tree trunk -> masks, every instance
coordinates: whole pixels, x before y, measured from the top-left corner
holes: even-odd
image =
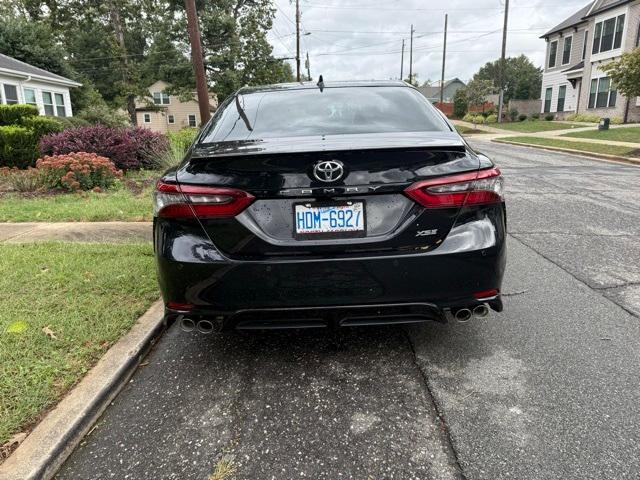
[[[110,18],[117,42],[122,52],[123,76],[123,82],[127,87],[131,87],[128,75],[129,71],[129,66],[127,52],[124,35],[124,29],[118,7],[115,0],[110,0],[108,4]],[[137,120],[134,94],[129,93],[127,96],[127,109],[132,125],[137,126]]]

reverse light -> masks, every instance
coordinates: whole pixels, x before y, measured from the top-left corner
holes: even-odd
[[[154,216],[166,218],[190,218],[194,215],[199,218],[233,217],[241,212],[254,201],[254,197],[250,194],[238,189],[171,184],[158,181],[154,195]]]
[[[466,205],[478,205],[499,203],[503,201],[503,178],[498,167],[489,169],[453,175],[420,181],[411,185],[405,190],[405,194],[421,205],[426,208],[436,208],[459,207]]]

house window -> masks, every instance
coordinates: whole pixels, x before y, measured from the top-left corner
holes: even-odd
[[[600,53],[616,49],[621,47],[624,28],[625,16],[624,14],[617,17],[611,18],[596,24],[595,29],[594,42],[592,52],[593,54]]]
[[[19,103],[17,86],[12,85],[4,84],[4,97],[5,103],[9,105],[13,104],[17,104]]]
[[[570,61],[571,54],[572,40],[572,36],[564,37],[563,50],[562,65],[567,65]]]
[[[557,105],[557,112],[563,112],[565,103],[566,93],[567,88],[566,85],[564,85],[559,87]]]
[[[588,30],[585,30],[584,34],[584,38],[582,55],[581,60],[584,60],[586,57],[587,46],[588,40]]]
[[[601,44],[600,49],[601,52],[610,51],[613,47],[613,43],[615,28],[616,18],[606,20],[603,24]]]
[[[32,105],[37,107],[36,93],[34,89],[28,88],[23,88],[24,103],[27,104]]]
[[[144,113],[143,118],[144,123],[151,123],[151,117],[149,113]]]
[[[170,103],[170,95],[164,92],[154,92],[153,95],[154,104],[159,105],[169,105]]]
[[[175,119],[174,115],[168,115],[167,120],[168,120],[168,124],[175,124]]]
[[[188,116],[188,123],[189,127],[195,127],[197,126],[196,119],[196,115],[191,114],[189,115]]]
[[[600,50],[600,46],[602,27],[602,22],[600,22],[595,25],[594,38],[592,50],[592,54],[597,54]]]
[[[544,113],[548,113],[550,112],[551,104],[552,93],[552,89],[551,87],[546,89],[545,94],[544,109]]]
[[[63,94],[57,93],[54,94],[56,109],[56,115],[60,117],[66,117],[66,111],[64,102],[64,98]]]
[[[552,68],[555,67],[556,63],[556,59],[558,43],[557,41],[553,41],[550,45],[548,64],[548,68]]]
[[[51,92],[47,92],[43,91],[42,93],[43,103],[45,115],[50,116],[54,116],[55,114],[54,106],[53,101],[53,96]]]
[[[613,48],[616,49],[621,47],[624,27],[625,17],[625,15],[620,15],[617,19],[615,36],[614,37],[614,43]]]
[[[610,77],[603,77],[598,79],[592,79],[591,84],[589,100],[589,108],[598,108],[615,107],[617,97],[617,93],[616,89],[612,87],[612,83]]]

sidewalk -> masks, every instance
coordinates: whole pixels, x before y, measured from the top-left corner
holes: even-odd
[[[146,242],[152,240],[152,222],[69,222],[43,223],[0,223],[0,243],[20,243],[38,241],[94,242],[101,243],[119,243]]]
[[[520,137],[524,136],[529,137],[549,138],[552,137],[571,142],[590,143],[605,145],[619,146],[633,148],[640,150],[640,143],[595,139],[571,137],[561,136],[568,133],[594,130],[595,125],[590,125],[583,127],[532,133],[510,131],[484,125],[478,125],[477,128],[489,133],[486,134],[472,134],[473,138],[491,141],[498,139],[503,139],[508,140],[509,137]],[[453,124],[473,128],[473,123],[455,120]],[[612,125],[611,129],[628,127],[631,125]]]

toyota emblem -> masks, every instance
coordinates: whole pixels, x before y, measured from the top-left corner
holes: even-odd
[[[344,167],[343,163],[337,160],[320,161],[314,166],[313,170],[313,174],[316,179],[322,182],[333,182],[339,180],[344,174]]]

